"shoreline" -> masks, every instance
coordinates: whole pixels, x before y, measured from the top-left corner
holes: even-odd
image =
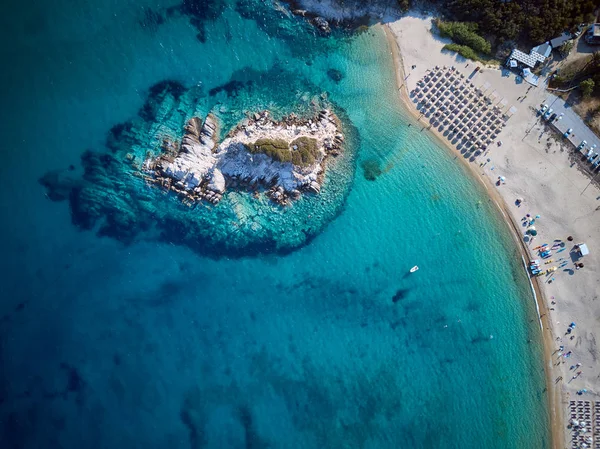
[[[566,424],[564,420],[562,403],[565,399],[558,385],[553,382],[554,377],[560,374],[553,364],[552,353],[556,336],[548,317],[550,317],[548,301],[538,278],[532,278],[525,272],[535,293],[533,297],[541,314],[539,315],[542,337],[544,359],[543,361],[546,380],[546,387],[548,402],[548,412],[550,431],[551,445],[552,449],[561,449],[565,436],[564,430]],[[482,176],[473,164],[463,158],[455,157],[467,168],[469,173],[482,184],[491,200],[495,202],[507,225],[521,255],[528,260],[531,256],[525,243],[521,239],[519,227],[512,216],[504,199],[498,192],[488,176]],[[391,52],[395,70],[396,84],[398,88],[398,96],[405,109],[412,117],[418,121],[419,115],[410,99],[408,89],[404,82],[405,78],[404,64],[397,36],[388,24],[382,25]],[[455,155],[455,151],[437,130],[431,129],[426,130],[438,140],[439,144]]]

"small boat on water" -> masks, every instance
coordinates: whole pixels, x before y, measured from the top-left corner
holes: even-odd
[[[419,271],[419,267],[415,265],[415,266],[410,269],[410,273],[413,273],[417,271],[418,269]]]

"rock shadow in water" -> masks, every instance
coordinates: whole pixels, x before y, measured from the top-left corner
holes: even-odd
[[[381,167],[380,162],[374,159],[367,159],[361,163],[361,167],[363,171],[363,175],[366,180],[371,181],[375,181],[383,172]]]
[[[344,74],[340,71],[336,69],[330,68],[327,72],[328,77],[336,83],[340,83],[344,77]]]
[[[398,289],[394,295],[393,294],[392,301],[393,303],[397,303],[397,302],[406,298],[410,290],[411,289]]]

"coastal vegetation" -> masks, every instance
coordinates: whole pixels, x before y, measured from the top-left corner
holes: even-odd
[[[437,19],[434,22],[439,32],[442,36],[451,38],[454,42],[443,46],[444,50],[452,51],[456,52],[465,58],[482,62],[486,60],[486,55],[491,54],[491,43],[477,33],[478,29],[477,24],[468,22],[448,22]]]
[[[495,48],[508,40],[515,40],[527,44],[539,44],[560,35],[564,30],[574,30],[576,26],[583,22],[593,21],[596,4],[593,0],[568,1],[558,0],[515,0],[509,1],[487,0],[432,0],[431,2],[439,7],[447,18],[454,21],[476,24],[481,33],[485,32],[485,37],[489,39]]]
[[[450,44],[446,44],[442,49],[456,52],[465,58],[470,59],[474,61],[482,61],[479,55],[471,48],[465,45],[456,44],[452,43]]]
[[[558,50],[561,56],[563,57],[567,57],[573,48],[574,46],[574,40],[569,40],[561,45]]]
[[[292,161],[294,165],[303,167],[313,165],[319,154],[319,148],[316,139],[303,136],[295,140],[291,144],[292,150]]]
[[[264,154],[279,162],[291,162],[295,165],[301,167],[307,167],[313,165],[319,154],[318,144],[316,139],[303,136],[292,141],[291,146],[285,140],[276,138],[262,138],[257,140],[254,144],[246,146],[249,151],[254,154]]]
[[[477,34],[478,28],[477,23],[467,22],[446,22],[436,18],[435,23],[441,35],[452,39],[457,44],[463,47],[467,47],[476,52],[486,54],[491,54],[491,43],[484,38]]]
[[[595,81],[593,79],[589,78],[581,82],[580,86],[582,93],[583,97],[587,98],[591,96],[594,90],[595,85]]]
[[[282,139],[272,138],[260,138],[252,145],[248,145],[247,147],[250,152],[256,154],[264,154],[279,162],[292,162],[292,158],[288,142]]]

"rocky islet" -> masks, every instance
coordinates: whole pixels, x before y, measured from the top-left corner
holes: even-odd
[[[147,182],[174,191],[188,203],[201,200],[216,204],[221,200],[226,189],[244,190],[258,193],[262,187],[270,199],[281,205],[288,205],[293,200],[299,199],[303,192],[320,193],[326,168],[326,161],[329,156],[339,156],[344,139],[340,121],[330,109],[322,109],[314,118],[301,119],[292,114],[279,121],[272,120],[268,111],[252,114],[231,130],[226,138],[219,144],[219,121],[211,112],[203,122],[199,117],[190,118],[185,127],[185,133],[180,143],[165,140],[162,153],[157,157],[149,157],[143,164]],[[269,154],[266,150],[272,150],[274,154]]]
[[[177,82],[163,81],[150,88],[148,97],[135,119],[113,126],[108,135],[106,146],[108,151],[86,151],[82,157],[83,173],[79,178],[74,170],[53,170],[39,179],[53,201],[68,200],[73,223],[81,228],[128,243],[137,238],[155,239],[185,245],[201,253],[216,256],[243,256],[267,252],[289,252],[307,243],[340,212],[351,186],[355,168],[356,135],[351,124],[340,109],[331,104],[320,103],[321,97],[316,94],[304,108],[286,104],[269,112],[246,100],[245,115],[240,120],[237,108],[207,104],[204,93],[193,88],[187,89]],[[294,157],[294,161],[267,154],[255,144],[269,140],[286,142],[286,157]],[[299,158],[298,142],[312,142],[310,157],[306,160]],[[221,141],[221,131],[232,128]],[[300,112],[281,114],[290,109]]]

